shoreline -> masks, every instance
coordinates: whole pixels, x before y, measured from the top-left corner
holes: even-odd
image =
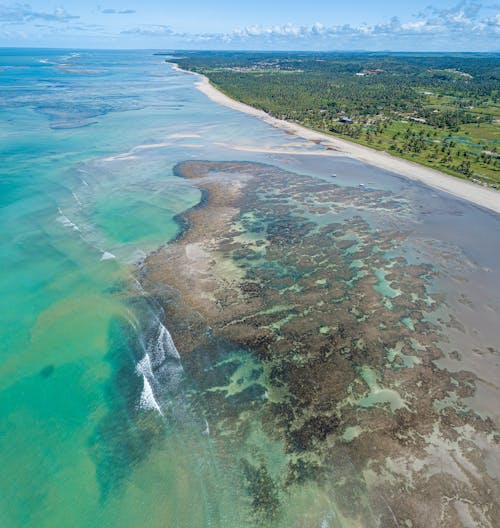
[[[491,526],[499,511],[491,500],[496,468],[485,465],[495,452],[494,423],[466,404],[481,379],[473,370],[451,361],[448,366],[437,366],[449,358],[440,342],[455,329],[458,333],[465,320],[456,318],[448,297],[432,293],[431,263],[441,258],[450,272],[457,265],[447,259],[448,249],[435,244],[436,254],[429,253],[418,263],[405,259],[404,243],[414,236],[403,216],[401,228],[379,229],[356,214],[358,206],[393,219],[406,209],[406,199],[393,199],[390,191],[360,191],[266,164],[241,161],[184,161],[175,166],[175,175],[191,180],[207,197],[203,205],[184,214],[191,228],[184,236],[149,256],[142,269],[141,285],[162,303],[171,335],[200,395],[213,443],[232,467],[249,455],[260,462],[261,475],[276,470],[272,486],[283,509],[319,482],[329,497],[336,497],[335,511],[353,523],[361,518],[362,509],[351,510],[353,487],[368,498],[384,494],[392,503],[372,503],[382,526],[389,526],[391,516],[416,522],[422,517],[418,504],[426,504],[426,524],[452,528],[460,524],[454,516],[441,523],[444,499],[456,492]],[[485,369],[497,350],[488,354],[477,334],[469,347],[479,353]],[[268,437],[285,454],[277,471],[267,450]],[[342,220],[323,224],[324,211],[347,212]],[[470,318],[475,297],[465,297],[463,317]],[[386,292],[375,272],[391,269],[384,281],[391,288]],[[313,514],[319,508],[301,502],[298,513]],[[335,467],[335,479],[327,478],[332,460],[350,460]],[[432,315],[438,308],[448,315],[434,323]],[[441,460],[447,472],[429,473]],[[260,500],[260,514],[265,515],[268,502]],[[466,214],[473,218],[483,213],[470,209]],[[464,470],[475,479],[464,483]],[[361,261],[368,273],[351,264]],[[455,291],[455,277],[450,277],[451,291]],[[480,318],[487,306],[478,305]],[[367,517],[366,527],[377,524]],[[450,402],[446,395],[452,393],[457,397]],[[384,481],[389,466],[391,478]]]
[[[196,88],[214,102],[237,111],[253,116],[278,129],[306,140],[315,142],[326,148],[335,150],[338,155],[343,155],[421,183],[496,213],[500,213],[500,196],[497,192],[487,188],[477,186],[469,182],[405,159],[396,157],[386,152],[380,151],[355,143],[307,128],[299,124],[281,120],[251,106],[233,99],[216,88],[205,75],[180,68],[176,63],[170,63],[174,71],[191,74],[197,76],[198,80],[195,84]]]

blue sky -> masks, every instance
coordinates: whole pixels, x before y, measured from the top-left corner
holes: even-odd
[[[0,46],[180,49],[232,49],[335,50],[470,51],[500,51],[500,1],[460,0],[384,0],[304,0],[300,1],[264,0],[181,0],[177,1],[163,0],[104,0],[94,3],[90,0],[77,0],[14,2],[0,0]]]

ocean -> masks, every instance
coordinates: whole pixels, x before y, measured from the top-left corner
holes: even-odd
[[[273,526],[388,526],[387,482],[406,478],[402,463],[405,453],[400,441],[397,456],[383,468],[369,463],[369,455],[356,457],[350,447],[404,408],[417,413],[416,383],[432,383],[432,370],[441,383],[429,407],[426,447],[412,447],[408,452],[422,463],[406,471],[418,473],[413,496],[436,478],[430,469],[425,475],[420,471],[441,456],[467,457],[466,440],[475,457],[466,463],[478,492],[452,510],[459,521],[479,514],[481,490],[495,485],[498,425],[500,223],[499,216],[387,172],[331,154],[316,145],[283,133],[254,118],[214,104],[196,89],[193,75],[173,70],[168,57],[144,51],[0,49],[0,248],[3,273],[0,275],[0,524],[2,527],[164,526],[170,528]],[[327,283],[328,275],[315,276],[293,297],[287,292],[312,270],[296,264],[319,246],[333,244],[337,253],[322,254],[313,265],[320,270],[341,255],[332,275],[351,295],[344,294],[336,320],[356,309],[359,324],[379,300],[386,313],[377,312],[377,325],[389,320],[388,314],[407,292],[408,298],[399,308],[402,339],[380,349],[386,356],[376,361],[355,357],[343,346],[342,361],[349,361],[348,381],[308,379],[317,392],[322,383],[339,383],[345,394],[307,402],[307,412],[292,417],[299,402],[306,406],[289,375],[313,350],[293,349],[300,358],[279,367],[242,337],[222,329],[241,317],[237,308],[221,322],[209,309],[188,302],[184,290],[203,257],[170,262],[170,247],[181,247],[206,190],[203,182],[179,174],[179,163],[213,161],[212,173],[247,174],[248,198],[231,207],[239,208],[238,225],[214,232],[214,259],[224,256],[220,274],[266,283],[271,294],[257,310],[261,317],[255,324],[272,332],[276,350],[293,340],[286,326],[308,304],[320,302],[314,289]],[[384,330],[372,337],[367,330],[349,345],[352,349],[363,346],[359,339],[381,343]],[[311,425],[319,412],[335,421],[319,433]],[[328,334],[334,323],[326,317],[318,334]],[[464,482],[455,468],[442,478]],[[291,412],[289,429],[276,418]],[[192,292],[212,293],[195,281]],[[335,419],[325,411],[325,401],[336,409]],[[451,420],[457,438],[451,438],[446,424]],[[269,313],[287,312],[269,322]],[[297,468],[327,468],[327,473]],[[247,252],[234,253],[239,243]]]

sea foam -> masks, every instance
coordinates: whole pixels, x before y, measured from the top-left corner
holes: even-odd
[[[139,404],[141,408],[155,410],[163,416],[166,408],[171,407],[175,415],[182,420],[187,411],[182,388],[182,382],[184,378],[184,370],[181,363],[179,354],[170,333],[163,323],[157,321],[153,334],[147,341],[145,353],[142,359],[136,364],[136,372],[143,377],[143,388]]]
[[[66,227],[71,228],[77,231],[80,231],[80,228],[74,223],[66,216],[65,216],[60,208],[58,208],[59,216],[57,217],[57,221],[58,221],[63,225]]]

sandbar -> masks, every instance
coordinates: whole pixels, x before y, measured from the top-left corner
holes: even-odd
[[[340,155],[347,156],[416,181],[445,192],[484,208],[500,214],[500,196],[498,192],[446,174],[428,167],[400,158],[393,156],[389,153],[380,151],[320,132],[305,127],[296,123],[279,119],[272,116],[265,112],[231,98],[216,88],[205,75],[181,69],[178,65],[173,64],[173,69],[197,76],[198,80],[195,84],[196,88],[213,101],[227,107],[258,118],[274,127],[301,138],[321,144],[327,149],[336,151]]]

